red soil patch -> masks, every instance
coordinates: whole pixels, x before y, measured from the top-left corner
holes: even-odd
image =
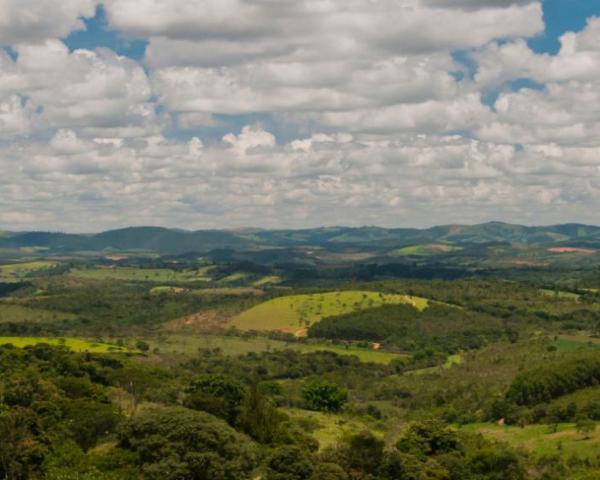
[[[548,249],[548,252],[553,253],[561,254],[562,253],[574,253],[588,255],[592,255],[596,253],[596,250],[571,247],[554,247]]]
[[[453,250],[453,247],[449,245],[445,244],[431,244],[426,246],[426,248],[432,251],[439,252],[448,252]]]
[[[541,267],[546,266],[548,265],[545,263],[532,260],[518,259],[513,259],[508,262],[509,264],[517,266],[537,267]]]
[[[179,332],[183,330],[202,331],[212,330],[211,329],[224,327],[230,319],[230,317],[220,312],[214,311],[205,311],[167,322],[163,327],[167,331]]]

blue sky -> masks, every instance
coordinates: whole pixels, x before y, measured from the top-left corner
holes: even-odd
[[[280,1],[242,0],[60,0],[35,1],[5,0],[0,25],[0,186],[0,229],[41,229],[83,231],[144,224],[191,228],[213,228],[257,226],[274,228],[337,225],[427,226],[444,223],[475,223],[492,219],[529,224],[572,222],[597,223],[600,206],[600,17],[600,0],[377,0]],[[565,49],[560,50],[559,37],[570,31]]]
[[[535,52],[555,54],[560,46],[559,37],[567,31],[579,31],[583,29],[589,17],[600,16],[600,1],[594,0],[543,0],[543,5],[545,28],[544,33],[528,40],[530,46]],[[144,39],[129,37],[107,26],[106,13],[101,5],[96,8],[96,13],[94,17],[84,19],[86,28],[72,33],[64,40],[70,48],[95,48],[99,46],[110,48],[120,54],[140,61],[143,57],[148,42]]]
[[[534,51],[541,53],[555,54],[560,47],[559,37],[566,32],[571,31],[578,32],[584,28],[589,17],[596,16],[600,16],[600,1],[596,0],[544,0],[543,2],[545,29],[545,33],[535,38],[529,40],[529,44]]]

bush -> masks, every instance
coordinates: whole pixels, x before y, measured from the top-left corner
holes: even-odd
[[[254,447],[247,438],[237,433],[223,421],[203,412],[198,412],[179,407],[158,407],[145,410],[124,423],[119,431],[119,446],[138,454],[139,462],[145,479],[154,480],[205,479],[216,480],[237,480],[248,477],[255,465]]]
[[[320,411],[339,412],[348,400],[348,394],[346,390],[339,386],[327,381],[323,380],[310,383],[303,388],[302,395],[308,409],[313,410]]]

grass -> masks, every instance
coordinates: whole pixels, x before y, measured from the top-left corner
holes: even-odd
[[[221,279],[220,282],[226,283],[230,283],[239,282],[245,279],[249,276],[249,274],[242,272],[237,272],[232,274],[231,274]]]
[[[321,351],[330,351],[342,355],[351,355],[356,356],[363,362],[387,364],[395,358],[406,357],[406,355],[379,351],[351,346],[342,346],[326,344],[308,344],[297,342],[287,342],[269,339],[265,337],[254,337],[246,338],[234,336],[212,335],[183,335],[174,334],[159,338],[143,339],[148,342],[152,348],[158,347],[160,352],[174,353],[188,355],[196,355],[199,349],[212,349],[219,348],[225,355],[241,355],[253,352],[259,353],[269,351],[289,349],[306,353]]]
[[[180,283],[204,281],[211,281],[205,275],[205,269],[177,271],[172,269],[158,268],[113,267],[97,267],[99,268],[79,269],[72,270],[70,274],[75,277],[79,278],[95,280],[104,280],[109,279],[113,280],[130,281],[165,282],[176,282]]]
[[[0,345],[10,344],[18,348],[23,348],[29,346],[34,346],[41,343],[58,346],[62,345],[78,352],[103,353],[112,352],[128,352],[133,351],[127,348],[103,343],[98,343],[81,339],[73,338],[30,337],[0,337]]]
[[[600,349],[600,338],[594,338],[581,335],[560,335],[557,340],[553,342],[553,344],[559,352],[574,352],[578,351]]]
[[[4,323],[11,322],[15,323],[32,322],[48,322],[73,319],[77,316],[69,313],[38,309],[14,304],[6,304],[0,303],[0,323]]]
[[[310,425],[306,430],[311,430],[311,435],[319,442],[319,446],[321,450],[334,445],[344,436],[354,434],[366,430],[373,430],[373,426],[356,417],[350,418],[346,418],[342,415],[338,415],[292,408],[283,408],[282,410],[292,419],[301,425]],[[375,436],[383,437],[381,432],[374,431]]]
[[[515,447],[523,448],[538,456],[543,456],[560,453],[568,457],[573,456],[584,458],[594,458],[600,454],[600,428],[591,434],[591,438],[585,439],[582,434],[577,432],[573,423],[559,424],[556,433],[551,433],[548,425],[529,425],[524,427],[512,426],[503,426],[492,424],[472,424],[461,427],[466,430],[476,431],[491,439],[505,442]]]
[[[427,307],[428,303],[426,299],[404,295],[362,291],[340,291],[323,293],[279,297],[260,304],[242,313],[233,319],[231,325],[243,330],[282,331],[293,333],[298,336],[305,336],[307,327],[325,317],[349,313],[355,311],[378,307],[387,304],[393,304],[410,303],[420,310]]]
[[[33,262],[29,262],[10,264],[0,265],[0,281],[8,282],[13,281],[17,281],[30,274],[55,267],[58,263],[47,261],[37,261]]]
[[[275,275],[270,275],[272,276],[266,276],[253,282],[252,286],[258,287],[280,283],[284,280],[280,277]]]
[[[448,356],[444,364],[438,366],[405,372],[410,375],[421,375],[426,374],[437,373],[450,368],[456,365],[462,364],[464,360],[463,356],[459,354],[456,354]]]
[[[445,244],[426,244],[424,245],[418,245],[410,246],[394,250],[389,255],[394,256],[398,257],[414,255],[415,256],[429,256],[439,254],[455,252],[463,250],[463,248],[461,247]]]
[[[540,292],[544,295],[550,297],[562,299],[568,299],[576,301],[580,299],[581,295],[574,293],[566,291],[553,290],[547,289],[541,289]]]
[[[264,291],[255,288],[247,287],[234,287],[190,289],[171,286],[159,286],[151,288],[150,292],[152,294],[189,294],[201,296],[234,296],[257,295],[264,295]]]

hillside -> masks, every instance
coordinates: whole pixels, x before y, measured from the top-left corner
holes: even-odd
[[[44,232],[1,232],[0,237],[0,248],[26,248],[37,247],[59,252],[115,250],[119,251],[144,250],[165,254],[202,253],[220,249],[243,251],[271,247],[291,247],[310,246],[337,250],[350,247],[375,249],[392,249],[418,245],[445,244],[458,246],[496,243],[517,244],[527,246],[554,246],[580,248],[600,248],[600,227],[574,224],[534,227],[493,222],[476,225],[454,225],[438,226],[426,229],[365,227],[358,228],[336,227],[296,230],[211,230],[189,231],[156,227],[132,227],[88,235]]]

